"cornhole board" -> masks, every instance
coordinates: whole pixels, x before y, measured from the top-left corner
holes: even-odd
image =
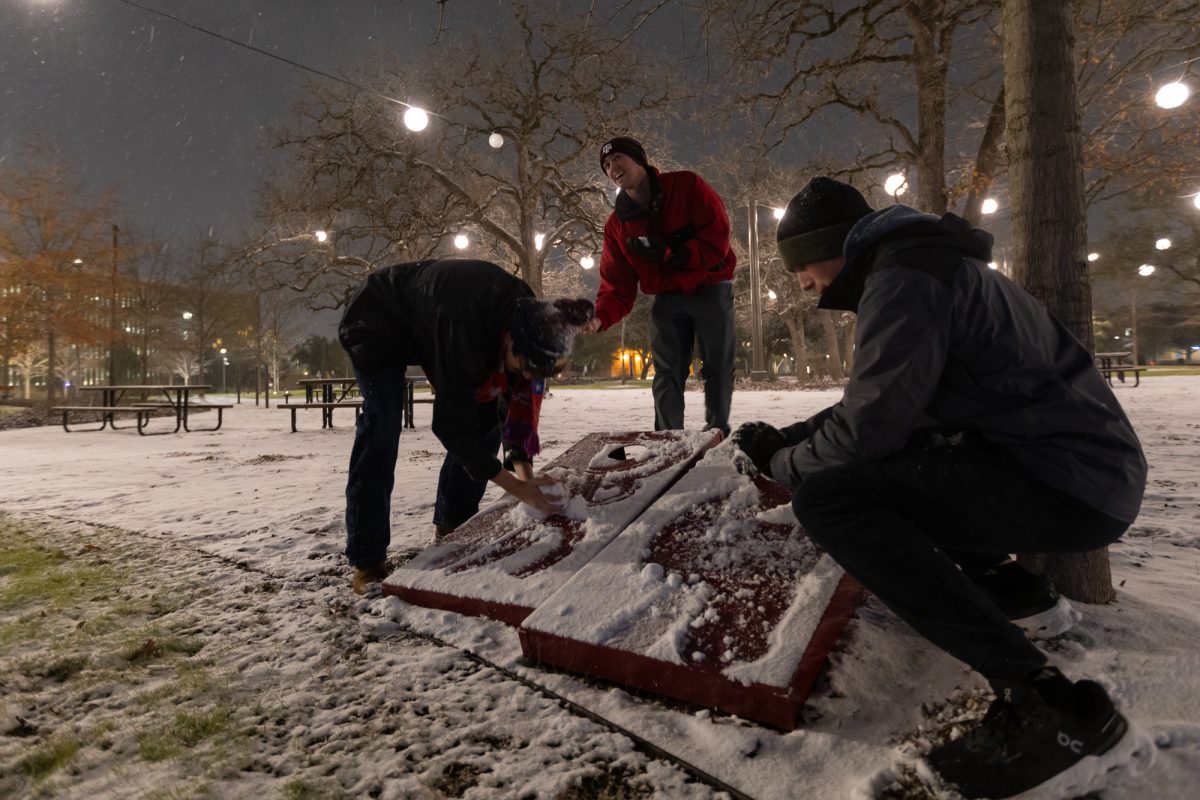
[[[829,654],[864,595],[863,589],[802,533],[790,507],[790,492],[767,479],[741,474],[732,446],[710,450],[702,461],[522,623],[518,632],[524,656],[529,660],[719,710],[787,731],[795,728],[801,708]]]
[[[383,591],[413,604],[495,619],[515,626],[545,600],[699,460],[705,451],[722,440],[719,431],[697,431],[591,433],[541,470],[562,482],[571,497],[563,514],[544,517],[508,495],[483,510],[437,544],[419,554],[384,581]]]

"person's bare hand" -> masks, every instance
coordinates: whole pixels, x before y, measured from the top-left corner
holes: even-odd
[[[586,334],[598,332],[600,329],[602,324],[599,318],[593,317],[586,325],[581,328],[581,332]]]
[[[526,481],[522,481],[520,490],[515,493],[520,501],[540,512],[548,515],[560,512],[565,505],[567,497],[564,489],[559,482],[548,476],[540,475]]]

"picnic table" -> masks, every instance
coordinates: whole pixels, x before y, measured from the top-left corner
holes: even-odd
[[[192,398],[193,393],[203,393],[213,387],[206,384],[113,384],[105,385],[79,386],[79,391],[100,394],[99,404],[78,406],[57,406],[51,410],[63,412],[62,423],[65,431],[71,432],[70,418],[73,413],[100,412],[100,426],[89,430],[118,429],[114,419],[119,415],[133,414],[139,434],[148,435],[193,431],[189,424],[190,414],[195,411],[213,409],[218,412],[215,426],[194,430],[215,431],[221,427],[223,420],[223,410],[233,405],[207,402],[198,403]],[[176,424],[172,430],[148,432],[146,428],[153,411],[165,408],[172,409]],[[127,397],[133,398],[133,402],[124,402]]]
[[[1127,351],[1116,351],[1114,352],[1100,352],[1094,353],[1094,359],[1099,370],[1111,386],[1113,375],[1117,376],[1119,382],[1124,383],[1127,372],[1134,376],[1134,389],[1140,384],[1140,373],[1146,369],[1126,362],[1132,358],[1132,353]]]
[[[322,428],[333,428],[333,411],[339,408],[354,408],[356,421],[361,411],[363,400],[350,395],[358,388],[355,377],[301,378],[297,383],[305,392],[305,399],[303,403],[291,403],[289,397],[285,395],[285,402],[277,407],[290,410],[291,417],[291,431],[297,433],[297,411],[305,409],[317,409],[321,411]]]
[[[285,402],[277,407],[291,410],[291,431],[297,432],[296,411],[312,408],[322,411],[322,428],[333,428],[333,411],[339,408],[355,408],[356,420],[361,411],[363,400],[352,395],[357,389],[357,380],[352,377],[330,377],[326,378],[308,378],[297,381],[299,387],[305,390],[304,403],[292,403],[286,395]],[[404,394],[404,427],[413,428],[413,411],[416,403],[433,403],[432,387],[425,378],[406,376]],[[418,383],[431,389],[429,397],[415,397],[415,388]]]

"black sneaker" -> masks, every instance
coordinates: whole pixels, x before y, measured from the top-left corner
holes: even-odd
[[[967,798],[1073,798],[1104,788],[1112,771],[1128,767],[1133,774],[1152,764],[1155,743],[1116,710],[1104,689],[1093,681],[1070,682],[1052,668],[1041,672],[1050,678],[1033,683],[1035,690],[1026,690],[1024,697],[997,697],[979,725],[960,738],[934,748],[926,758],[932,769]]]
[[[976,574],[967,573],[1013,623],[1024,629],[1031,638],[1048,638],[1062,634],[1070,628],[1083,616],[1055,591],[1045,577],[1033,574],[1014,561],[1009,560]]]

